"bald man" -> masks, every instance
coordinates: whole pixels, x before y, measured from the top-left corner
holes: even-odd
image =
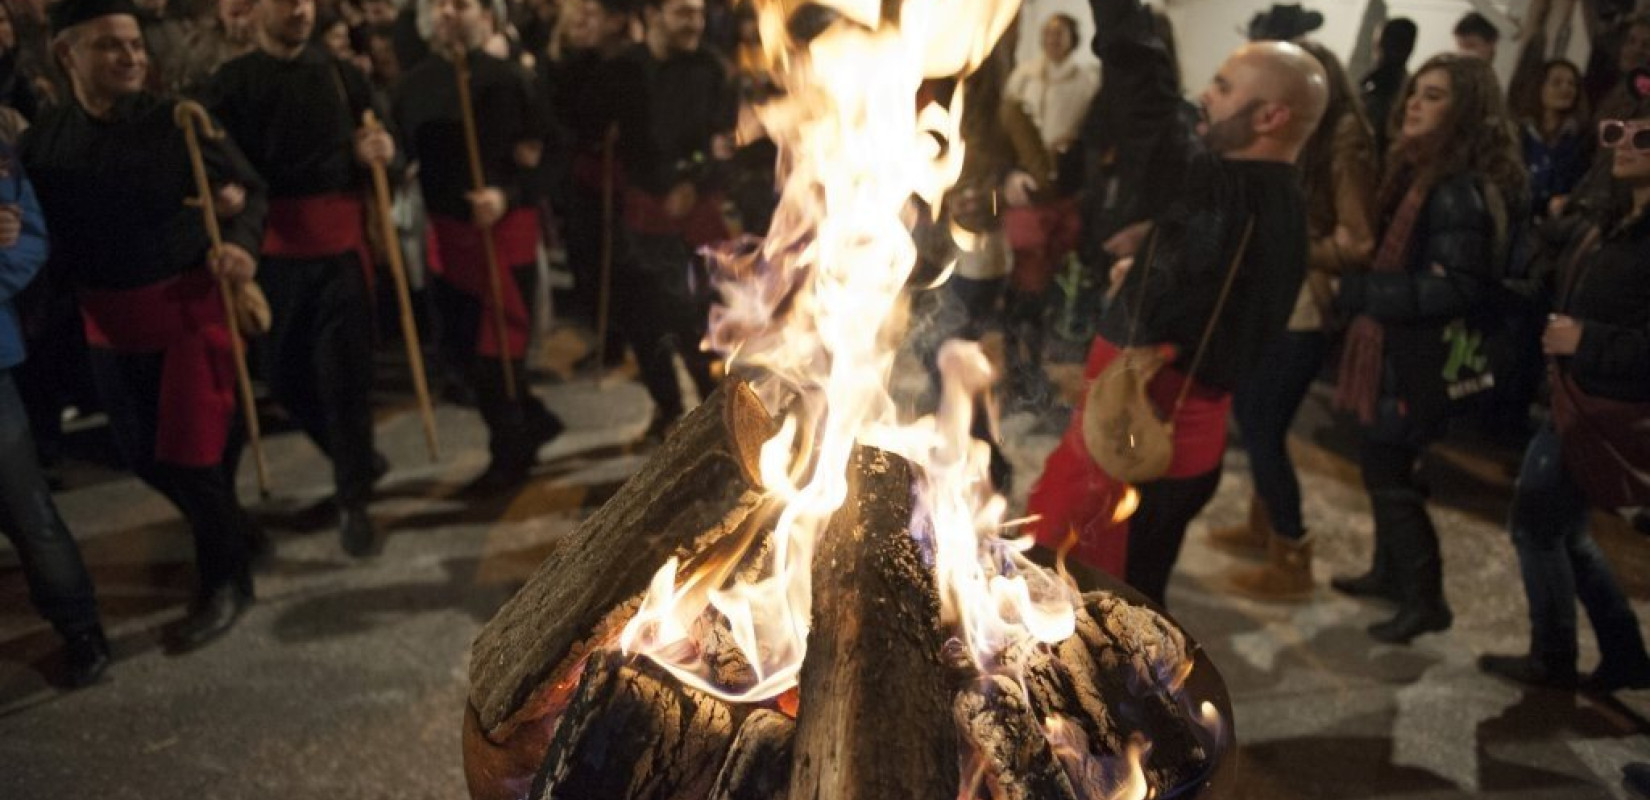
[[[1086,445],[1081,404],[1030,496],[1038,543],[1056,551],[1069,543],[1075,573],[1087,566],[1120,575],[1132,586],[1161,604],[1188,524],[1212,497],[1218,483],[1232,388],[1255,366],[1266,342],[1283,332],[1305,273],[1308,244],[1305,207],[1295,160],[1322,115],[1327,99],[1326,79],[1315,59],[1294,44],[1267,42],[1246,44],[1226,61],[1200,97],[1195,132],[1166,128],[1164,136],[1195,136],[1183,181],[1172,200],[1142,230],[1136,258],[1124,258],[1112,272],[1116,291],[1091,348],[1085,374],[1091,381],[1129,346],[1155,347],[1169,356],[1146,389],[1161,418],[1173,417],[1173,459],[1164,477],[1137,485],[1141,504],[1129,520],[1112,520],[1127,487],[1096,465]],[[1172,66],[1137,0],[1091,0],[1102,35],[1095,48],[1107,66],[1107,77],[1141,89],[1123,101],[1154,109],[1173,101]],[[1092,432],[1090,438],[1110,436],[1104,429]]]

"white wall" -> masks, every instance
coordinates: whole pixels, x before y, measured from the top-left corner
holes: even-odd
[[[1273,0],[1150,0],[1154,4],[1166,9],[1174,25],[1187,90],[1194,97],[1213,75],[1226,56],[1245,41],[1248,22],[1257,13],[1271,7]],[[1415,20],[1420,33],[1410,64],[1413,69],[1434,53],[1454,50],[1453,27],[1460,17],[1475,8],[1490,10],[1492,19],[1502,19],[1510,7],[1521,12],[1529,0],[1385,0],[1387,18],[1403,16]],[[1351,65],[1371,3],[1384,0],[1298,0],[1305,6],[1324,14],[1325,23],[1313,36]],[[1022,60],[1038,53],[1041,24],[1053,13],[1064,12],[1078,18],[1085,43],[1094,29],[1086,0],[1023,0],[1017,54]],[[1496,66],[1505,84],[1516,61],[1516,44],[1511,41],[1512,30],[1505,27]],[[1579,18],[1579,3],[1571,41],[1570,59],[1584,66],[1589,44]],[[1090,51],[1084,46],[1079,51],[1087,57]]]

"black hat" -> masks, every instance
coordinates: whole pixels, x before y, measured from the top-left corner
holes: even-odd
[[[1305,35],[1320,28],[1325,20],[1320,12],[1305,9],[1299,4],[1274,4],[1269,10],[1256,14],[1250,21],[1247,34],[1250,41],[1288,41]]]
[[[138,10],[131,0],[60,0],[47,8],[52,32],[55,35],[77,25],[102,16],[125,14],[138,17]]]

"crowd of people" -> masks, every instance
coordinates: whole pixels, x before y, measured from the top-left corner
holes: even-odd
[[[1650,290],[1642,248],[1650,138],[1650,65],[1643,48],[1650,17],[1603,18],[1587,69],[1562,58],[1574,5],[1537,3],[1523,22],[1519,66],[1506,89],[1492,68],[1501,35],[1489,19],[1470,13],[1453,29],[1458,48],[1408,68],[1418,31],[1412,20],[1392,18],[1376,34],[1374,67],[1355,85],[1334,54],[1309,39],[1323,17],[1295,6],[1275,6],[1250,25],[1251,43],[1224,62],[1189,118],[1181,104],[1171,39],[1147,8],[1128,0],[1097,0],[1095,49],[1105,76],[1071,148],[1089,171],[1077,185],[1079,240],[1101,243],[1081,259],[1110,267],[1111,292],[1086,364],[1087,389],[1030,495],[1031,525],[1044,549],[1113,574],[1161,604],[1189,524],[1215,494],[1231,416],[1254,477],[1248,521],[1209,532],[1211,545],[1261,561],[1225,575],[1229,592],[1265,601],[1300,602],[1313,596],[1313,537],[1285,440],[1294,418],[1314,381],[1331,384],[1335,408],[1354,416],[1360,432],[1359,463],[1374,520],[1373,560],[1368,572],[1331,581],[1339,592],[1391,603],[1395,613],[1368,628],[1373,639],[1399,645],[1452,626],[1439,543],[1417,464],[1457,420],[1527,448],[1508,521],[1530,610],[1531,644],[1527,653],[1482,655],[1480,669],[1521,683],[1607,692],[1650,686],[1650,665],[1638,621],[1587,527],[1591,510],[1623,513],[1644,528],[1650,384]],[[1591,618],[1602,659],[1590,675],[1578,674],[1577,600]],[[1149,178],[1130,183],[1129,166],[1149,163]],[[1116,197],[1137,204],[1119,216]]]
[[[941,211],[970,237],[917,235],[927,267],[956,262],[951,279],[916,302],[935,338],[1003,334],[1005,407],[1045,409],[1057,393],[1044,366],[1059,331],[1088,347],[1085,394],[1029,495],[1030,529],[1046,552],[1116,575],[1161,604],[1189,525],[1216,492],[1232,417],[1255,480],[1247,524],[1210,532],[1211,544],[1261,560],[1228,576],[1233,593],[1293,603],[1312,597],[1313,535],[1286,440],[1313,382],[1333,383],[1335,406],[1355,418],[1376,534],[1370,571],[1333,581],[1336,590],[1396,605],[1370,636],[1399,645],[1452,625],[1437,537],[1416,463],[1456,419],[1528,445],[1509,522],[1530,606],[1530,652],[1483,657],[1484,670],[1529,684],[1579,686],[1575,601],[1590,614],[1604,660],[1584,682],[1597,691],[1650,687],[1650,664],[1638,622],[1587,528],[1588,510],[1650,506],[1644,425],[1650,420],[1650,220],[1650,16],[1603,20],[1586,69],[1552,55],[1567,48],[1569,3],[1533,5],[1509,91],[1491,68],[1500,33],[1476,13],[1455,28],[1459,48],[1408,68],[1418,29],[1404,18],[1380,28],[1373,68],[1358,81],[1311,35],[1322,15],[1274,6],[1192,102],[1187,101],[1167,17],[1133,0],[1094,0],[1090,61],[1077,18],[1037,18],[1041,54],[1014,64],[1012,34],[968,81],[967,160]],[[468,491],[493,494],[526,481],[541,448],[565,427],[527,387],[546,262],[564,259],[572,284],[553,293],[555,317],[586,332],[597,370],[632,355],[656,410],[646,436],[656,441],[684,411],[678,360],[703,396],[715,386],[715,364],[700,348],[708,309],[700,248],[766,229],[774,207],[774,144],[736,136],[740,106],[770,94],[752,10],[717,0],[218,0],[172,8],[163,0],[7,0],[0,16],[0,513],[23,562],[35,605],[67,642],[70,685],[93,683],[109,662],[92,585],[42,472],[66,401],[101,407],[125,463],[180,510],[195,535],[199,588],[187,614],[167,631],[169,648],[187,652],[224,634],[253,599],[252,564],[268,546],[234,492],[242,446],[232,332],[251,332],[252,368],[272,399],[332,461],[341,548],[363,558],[380,547],[370,510],[375,485],[392,466],[374,448],[371,398],[378,319],[394,313],[380,265],[391,244],[405,251],[444,395],[473,403],[489,433],[490,463]],[[391,208],[373,202],[371,177],[381,170],[398,189]],[[223,136],[185,134],[192,102]],[[1013,477],[1000,457],[990,476],[1004,489]],[[936,80],[923,93],[943,100],[956,86]],[[212,191],[197,198],[196,161]]]

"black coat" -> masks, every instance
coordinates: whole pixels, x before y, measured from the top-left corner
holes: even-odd
[[[1604,236],[1597,249],[1584,255],[1575,267],[1573,287],[1567,274],[1562,287],[1569,289],[1558,298],[1555,310],[1575,318],[1582,324],[1582,336],[1576,354],[1559,362],[1589,394],[1629,401],[1650,401],[1650,216],[1642,216],[1612,227]]]

